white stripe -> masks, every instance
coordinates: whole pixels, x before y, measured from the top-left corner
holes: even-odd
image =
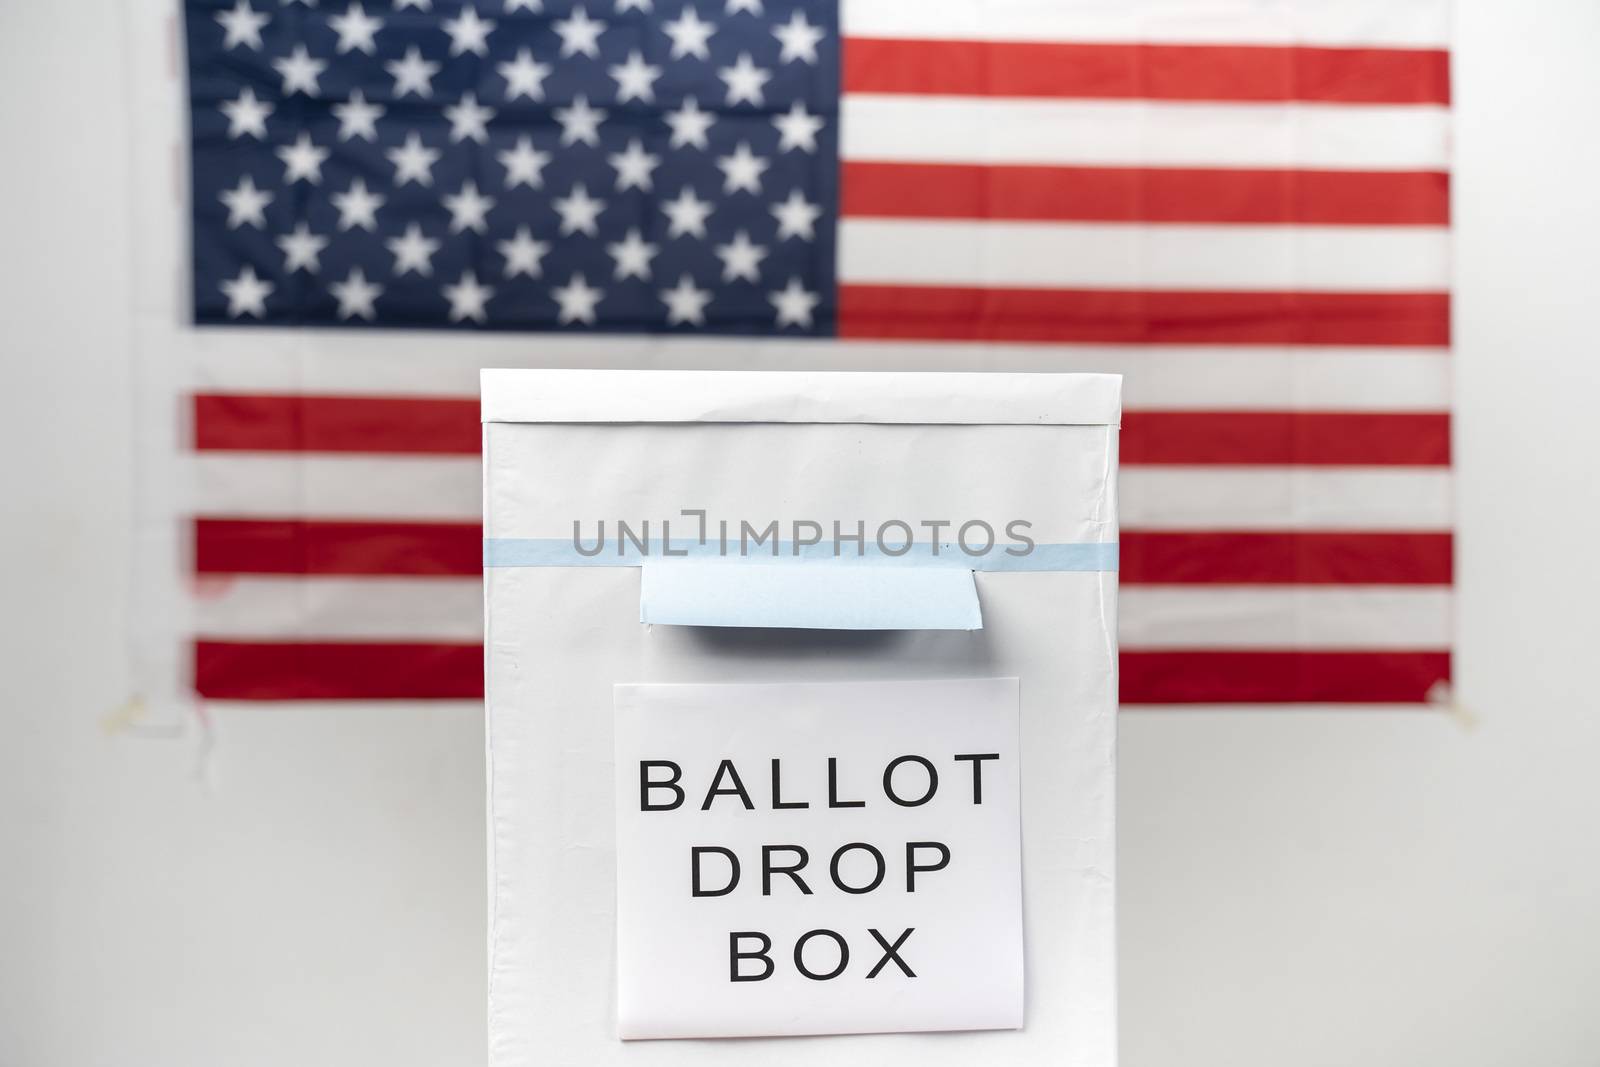
[[[844,218],[838,226],[840,282],[864,284],[910,284],[1171,290],[1328,291],[1442,291],[1449,286],[1449,235],[1446,229],[1425,227],[1235,225],[1231,226]]]
[[[1009,0],[843,0],[840,9],[841,29],[846,36],[921,39],[964,39],[1233,44],[1304,44],[1439,48],[1450,44],[1448,0]]]
[[[224,517],[399,518],[478,521],[481,514],[481,475],[479,457],[388,457],[279,454],[210,453],[193,456],[195,498],[192,513]]]
[[[1125,375],[1124,410],[1295,410],[1447,412],[1451,405],[1451,363],[1439,350],[1371,349],[1178,348],[1154,346],[1125,348],[1114,354],[1062,352],[1051,366],[1062,371],[1096,368]]]
[[[195,633],[206,638],[312,638],[475,641],[482,636],[482,584],[478,578],[340,578],[288,576],[284,577],[250,577],[203,582],[195,601]]]
[[[840,156],[853,161],[1362,169],[1377,170],[1441,170],[1449,167],[1449,119],[1447,109],[1430,105],[1373,107],[1287,104],[1220,104],[982,98],[888,94],[846,94],[841,103]]]
[[[476,398],[480,367],[592,367],[602,354],[609,367],[673,366],[707,369],[782,369],[851,370],[870,366],[903,370],[972,369],[1112,373],[1125,374],[1124,398],[1127,409],[1191,409],[1394,411],[1445,411],[1450,405],[1450,360],[1445,349],[1360,347],[989,344],[702,338],[691,344],[643,338],[581,339],[557,337],[486,352],[470,336],[444,347],[427,337],[312,334],[326,353],[306,359],[304,345],[290,351],[249,330],[227,331],[192,364],[187,389],[199,391]]]
[[[1453,593],[1437,587],[1408,588],[1388,586],[1247,588],[1208,586],[1180,587],[1123,586],[1119,592],[1119,642],[1124,649],[1231,649],[1242,648],[1347,649],[1443,649],[1451,646]]]
[[[1449,589],[1381,587],[1276,587],[1268,589],[1229,587],[1135,587],[1120,590],[1119,640],[1126,649],[1274,648],[1329,649],[1443,649],[1450,644],[1453,597]],[[478,578],[343,578],[287,576],[249,577],[203,583],[195,603],[194,632],[204,638],[423,640],[473,641],[482,638],[482,587]]]
[[[1345,529],[1448,530],[1451,525],[1451,473],[1445,468],[1345,468],[1125,466],[1120,473],[1122,525],[1131,529]],[[481,483],[478,457],[394,457],[220,453],[194,456],[197,490],[191,513],[223,517],[395,518],[477,521],[481,514]]]
[[[1437,468],[1184,467],[1170,466],[1124,466],[1120,472],[1120,518],[1123,529],[1244,530],[1449,530],[1452,524],[1451,471]]]

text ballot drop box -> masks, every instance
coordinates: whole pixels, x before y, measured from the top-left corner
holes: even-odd
[[[1093,375],[913,373],[486,371],[483,376],[489,876],[489,1047],[493,1067],[608,1064],[921,1065],[1030,1064],[1101,1067],[1115,1063],[1114,808],[1118,377]]]

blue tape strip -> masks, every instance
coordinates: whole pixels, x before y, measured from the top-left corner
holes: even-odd
[[[725,555],[715,541],[663,544],[659,538],[646,542],[643,550],[628,540],[620,546],[608,540],[598,555],[583,555],[568,538],[488,538],[484,539],[484,568],[607,566],[638,566],[653,559],[706,558],[757,563],[824,562],[836,565],[878,565],[898,563],[921,566],[944,565],[975,571],[1025,571],[1114,572],[1118,570],[1118,543],[1066,543],[1036,544],[1023,555],[1024,545],[998,546],[984,555],[969,555],[953,542],[937,544],[917,541],[901,554],[885,552],[872,542],[859,546],[852,542],[842,544],[838,556],[832,542],[796,546],[791,542],[778,542],[776,553],[764,544],[742,558],[733,544]]]

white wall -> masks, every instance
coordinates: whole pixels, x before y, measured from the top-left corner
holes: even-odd
[[[1600,183],[1600,7],[1591,0],[1461,0],[1457,56],[1459,261],[1460,689],[1477,729],[1434,714],[1258,715],[1141,712],[1123,717],[1121,855],[1124,1061],[1132,1067],[1593,1064],[1600,1061],[1600,710],[1591,676],[1599,488],[1589,469],[1600,448],[1600,347],[1594,342]],[[127,561],[130,550],[129,379],[130,233],[120,4],[112,0],[9,0],[0,14],[0,640],[0,1065],[464,1065],[482,1060],[481,728],[470,708],[219,712],[204,781],[194,741],[110,736],[100,723],[127,695]]]

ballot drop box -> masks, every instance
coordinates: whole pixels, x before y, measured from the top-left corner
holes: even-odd
[[[1114,874],[1118,377],[1062,374],[548,371],[483,372],[489,898],[489,1053],[493,1067],[728,1064],[1108,1067],[1116,1061]]]

